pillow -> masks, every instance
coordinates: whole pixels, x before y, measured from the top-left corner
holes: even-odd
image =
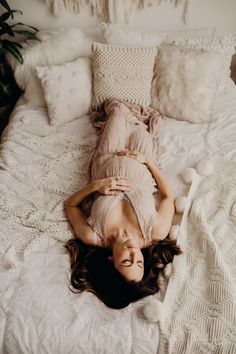
[[[105,39],[106,43],[111,44],[126,46],[136,47],[159,46],[167,38],[172,39],[179,38],[200,37],[212,37],[216,29],[212,28],[206,28],[193,30],[177,31],[162,32],[162,31],[153,32],[140,29],[136,28],[131,25],[110,24],[102,23],[100,26],[103,35]]]
[[[185,120],[194,123],[208,122],[211,118],[211,113],[213,101],[216,92],[222,69],[223,58],[219,53],[209,52],[201,50],[192,50],[184,48],[180,48],[172,45],[163,45],[158,54],[155,66],[152,87],[152,101],[151,106],[160,111],[161,114],[180,120]]]
[[[174,45],[184,49],[185,48],[191,50],[202,50],[212,52],[217,52],[221,53],[224,59],[223,63],[223,67],[219,84],[218,91],[220,94],[228,92],[230,89],[229,82],[229,78],[231,74],[231,70],[230,69],[232,57],[235,52],[236,40],[234,36],[230,34],[227,35],[219,36],[211,38],[212,39],[207,38],[203,38],[173,39],[170,38],[166,39],[166,43]]]
[[[50,122],[50,124],[56,126],[61,125],[76,118],[86,114],[90,111],[92,96],[92,68],[90,59],[86,58],[81,58],[73,62],[46,67],[36,67],[36,72],[41,81],[44,92],[48,110]]]
[[[86,37],[82,31],[78,28],[69,28],[71,29],[64,30],[46,37],[46,39],[41,42],[31,41],[29,45],[24,48],[22,53],[24,61],[23,66],[11,57],[9,57],[16,81],[20,88],[25,91],[24,96],[28,102],[34,106],[45,107],[46,105],[41,85],[35,71],[36,66],[45,66],[59,64],[72,61],[82,56],[92,56],[92,45],[93,39]]]
[[[93,50],[94,53],[93,68],[94,79],[93,84],[93,106],[96,108],[102,104],[107,98],[115,98],[128,101],[128,102],[146,106],[150,105],[151,99],[151,84],[152,80],[154,63],[157,51],[156,47],[142,48],[133,48],[108,45],[97,43],[93,43]]]

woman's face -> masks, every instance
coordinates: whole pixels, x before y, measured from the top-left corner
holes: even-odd
[[[129,281],[133,281],[138,282],[143,278],[144,272],[144,259],[141,251],[137,244],[133,241],[127,240],[126,242],[122,243],[115,242],[112,248],[113,254],[112,258],[115,268],[121,273],[123,277]]]

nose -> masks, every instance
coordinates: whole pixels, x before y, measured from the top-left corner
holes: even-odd
[[[136,252],[132,251],[130,253],[132,264],[134,261],[134,257],[135,253]]]

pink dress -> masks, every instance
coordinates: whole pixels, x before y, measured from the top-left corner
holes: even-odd
[[[117,156],[113,154],[126,149],[139,151],[145,154],[148,158],[153,159],[153,141],[151,136],[147,129],[147,125],[138,119],[135,114],[130,111],[126,104],[113,100],[106,109],[106,112],[109,117],[105,125],[102,133],[98,141],[98,145],[92,160],[91,171],[91,175],[92,179],[100,179],[113,176],[122,176],[132,181],[133,187],[129,192],[122,192],[114,196],[109,196],[101,195],[94,201],[88,221],[98,238],[102,240],[104,245],[106,245],[105,235],[104,228],[105,230],[106,217],[110,209],[113,207],[117,200],[126,199],[131,203],[135,211],[144,240],[144,245],[147,245],[152,239],[152,232],[153,218],[156,213],[155,204],[153,193],[156,192],[156,183],[147,167],[143,164],[129,157],[123,156]]]

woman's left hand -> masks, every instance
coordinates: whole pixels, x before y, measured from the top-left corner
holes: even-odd
[[[143,164],[146,164],[147,163],[147,159],[145,155],[145,154],[142,153],[134,150],[133,151],[129,150],[124,150],[126,151],[117,152],[116,155],[119,156],[125,156],[130,157],[138,161]]]

